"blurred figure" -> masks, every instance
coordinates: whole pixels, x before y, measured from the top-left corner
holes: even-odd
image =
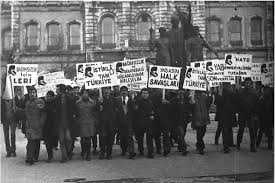
[[[13,100],[11,99],[9,100],[5,99],[1,99],[1,122],[3,125],[4,136],[6,149],[6,157],[15,157],[16,155],[16,128],[17,124],[13,107]]]
[[[237,149],[240,150],[240,145],[242,141],[244,129],[247,126],[249,128],[250,140],[250,151],[253,152],[257,152],[256,147],[256,132],[259,125],[259,117],[260,111],[259,107],[260,105],[260,101],[257,95],[255,90],[252,87],[252,82],[251,78],[246,78],[244,82],[245,88],[241,90],[240,90],[238,99],[240,108],[239,109],[239,128],[237,136]]]
[[[37,98],[37,91],[34,87],[30,87],[28,91],[30,98],[30,99],[26,104],[26,136],[28,140],[27,147],[26,163],[30,165],[31,165],[35,162],[38,162],[39,153],[40,149],[40,141],[43,137],[43,127],[45,123],[46,118],[45,105],[44,101],[41,99]]]
[[[47,115],[46,117],[46,121],[43,130],[43,135],[45,142],[47,152],[48,156],[48,160],[47,161],[48,163],[52,162],[53,158],[53,150],[57,145],[55,144],[58,144],[58,123],[59,122],[55,121],[56,111],[56,103],[54,99],[55,96],[53,91],[48,91],[46,95],[45,110]]]
[[[204,155],[204,151],[205,145],[203,139],[204,136],[206,132],[206,126],[211,123],[210,122],[209,111],[212,99],[212,98],[208,96],[208,95],[201,91],[195,91],[195,94],[190,96],[191,100],[190,101],[192,105],[193,103],[192,121],[192,125],[191,125],[197,132],[197,144],[196,142],[197,151],[200,153],[198,154]]]
[[[19,89],[17,89],[15,99],[14,97],[15,107],[15,118],[18,124],[19,128],[23,129],[22,128],[25,124],[25,109],[24,111],[25,107],[25,98],[23,94],[22,95],[22,91],[19,87]]]
[[[100,100],[99,107],[99,121],[98,125],[99,131],[100,151],[100,154],[99,159],[104,159],[106,156],[106,159],[112,159],[112,149],[114,137],[115,129],[116,125],[115,124],[116,115],[115,110],[115,103],[112,97],[111,96],[111,91],[109,87],[106,87],[102,89],[103,94],[103,98],[101,102]]]
[[[134,151],[133,129],[133,116],[134,104],[131,97],[129,95],[128,89],[125,85],[120,88],[121,96],[115,98],[115,103],[116,101],[115,107],[117,116],[117,120],[118,128],[120,136],[120,144],[122,152],[121,156],[125,156],[127,151],[128,151],[129,155],[129,159],[133,159],[136,155]]]
[[[264,132],[268,138],[268,149],[271,150],[272,150],[272,146],[273,138],[272,130],[274,127],[274,102],[273,89],[267,86],[263,88],[263,94],[260,99],[261,105],[261,109],[260,120],[261,118],[260,128],[257,136],[256,147],[259,148],[262,138]]]
[[[57,99],[56,97],[56,113],[55,120],[59,123],[58,126],[59,141],[61,153],[62,155],[61,163],[65,163],[66,162],[72,158],[72,142],[71,131],[70,131],[72,124],[73,116],[75,111],[73,110],[74,106],[73,102],[68,95],[66,91],[66,87],[64,84],[60,84],[56,86]]]
[[[153,106],[152,102],[149,98],[149,91],[146,87],[141,90],[141,96],[140,100],[137,101],[137,105],[136,105],[138,120],[136,125],[137,131],[138,144],[138,148],[140,155],[143,155],[144,147],[143,148],[143,143],[144,133],[146,133],[146,140],[148,152],[147,158],[154,158],[153,152],[154,152],[153,146],[152,131],[154,116]]]
[[[97,122],[96,115],[96,101],[90,98],[89,97],[88,91],[83,88],[80,93],[82,97],[76,102],[76,121],[80,127],[79,131],[79,135],[81,138],[81,149],[82,149],[81,153],[81,157],[85,157],[87,161],[90,161],[91,159],[90,153],[91,149],[91,140],[92,136],[94,136],[96,132],[96,120]]]

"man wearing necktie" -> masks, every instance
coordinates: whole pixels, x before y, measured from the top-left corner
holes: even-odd
[[[127,151],[129,154],[129,159],[133,159],[135,156],[134,149],[133,130],[133,121],[132,123],[133,117],[133,101],[128,95],[128,89],[126,86],[122,86],[120,89],[121,96],[117,97],[116,100],[116,108],[118,124],[118,127],[120,135],[120,144],[122,152],[121,156],[125,156]]]

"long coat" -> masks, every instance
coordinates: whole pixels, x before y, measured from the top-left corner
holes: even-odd
[[[15,114],[13,108],[13,100],[1,99],[1,123],[10,124],[15,122]]]
[[[114,99],[111,97],[108,99],[104,97],[103,98],[103,102],[98,105],[103,107],[103,110],[99,112],[99,121],[98,125],[99,133],[112,132],[113,132],[117,125],[115,124],[116,120],[115,103]]]
[[[61,96],[59,96],[57,97],[55,103],[56,101],[56,112],[55,119],[58,123],[58,127],[61,128],[69,128],[71,131],[72,126],[73,116],[75,113],[73,100],[67,95],[65,93],[65,97],[64,95],[66,101],[65,102],[67,103],[63,104],[61,102]],[[64,115],[62,115],[62,107],[64,107],[65,111],[64,110]]]
[[[274,96],[272,95],[273,91],[270,87],[267,92],[264,92],[263,98],[261,102],[261,123],[263,128],[267,129],[271,129],[273,127],[274,123]]]
[[[45,109],[38,106],[40,104],[43,106],[45,106],[44,100],[36,98],[38,99],[30,100],[26,103],[26,109],[25,107],[26,113],[26,135],[27,139],[34,140],[43,138],[43,127],[45,123],[46,117]]]
[[[186,95],[185,98],[184,97],[183,102],[178,104],[178,121],[177,119],[176,124],[177,128],[179,126],[185,127],[189,122],[191,122],[192,105],[192,104],[189,103],[189,99]]]
[[[192,126],[195,127],[201,127],[211,123],[210,122],[209,111],[211,103],[211,98],[209,97],[205,94],[202,93],[195,96],[195,104],[193,104],[192,115]]]
[[[127,108],[127,113],[125,114],[123,106],[122,98],[121,96],[116,98],[115,99],[115,105],[117,120],[117,126],[121,135],[128,135],[133,129],[133,116],[134,104],[131,98],[129,97],[128,96],[128,101],[125,107]]]
[[[48,139],[54,137],[58,137],[58,123],[55,119],[56,113],[56,103],[55,101],[47,102],[46,100],[45,106],[46,116],[46,120],[43,131],[43,135],[44,139]]]
[[[79,127],[79,136],[82,137],[90,137],[95,135],[96,131],[96,102],[92,99],[89,98],[87,101],[82,100],[84,99],[78,99],[80,100],[76,101],[76,123],[78,123]]]
[[[236,126],[235,121],[236,123],[235,114],[237,112],[236,107],[236,99],[234,93],[224,92],[223,91],[223,96],[220,96],[219,101],[220,99],[220,107],[219,105],[220,110],[220,114],[219,118],[222,126],[232,128],[230,127]]]
[[[239,103],[238,102],[239,108],[239,123],[244,123],[246,126],[251,127],[251,125],[256,126],[254,125],[258,126],[259,124],[260,108],[259,110],[260,105],[260,101],[258,96],[257,95],[255,90],[253,89],[242,89],[239,93],[238,99]]]

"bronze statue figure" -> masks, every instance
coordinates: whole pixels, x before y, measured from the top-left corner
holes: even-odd
[[[191,31],[190,37],[187,39],[186,46],[187,57],[188,61],[194,62],[197,61],[202,61],[204,60],[203,55],[203,47],[207,48],[208,49],[214,53],[219,60],[219,57],[217,51],[212,48],[204,39],[199,33],[199,27],[197,26],[193,26],[193,31]],[[189,61],[189,56],[191,57]]]
[[[156,39],[153,38],[153,29],[150,29],[150,33],[149,46],[150,50],[152,51],[156,49],[157,50],[156,59],[156,65],[166,66],[170,66],[171,64],[170,54],[169,50],[170,44],[169,37],[168,39],[166,29],[165,27],[161,27],[159,28],[160,38]]]

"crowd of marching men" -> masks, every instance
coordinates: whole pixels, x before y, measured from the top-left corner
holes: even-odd
[[[91,155],[98,155],[100,159],[111,159],[114,140],[120,141],[121,155],[134,160],[137,151],[141,157],[144,153],[143,139],[146,133],[147,158],[154,158],[154,154],[162,154],[168,157],[174,140],[178,145],[178,151],[185,157],[188,153],[187,146],[185,139],[187,126],[191,121],[191,126],[197,133],[196,147],[199,154],[204,155],[205,144],[203,140],[207,126],[210,122],[209,111],[211,104],[216,104],[216,115],[215,120],[219,122],[214,144],[218,144],[218,139],[222,132],[223,148],[224,153],[230,153],[230,148],[235,147],[240,150],[245,126],[249,128],[250,140],[250,152],[256,152],[264,132],[268,138],[268,149],[272,149],[274,105],[274,96],[273,89],[258,82],[253,87],[251,78],[246,78],[241,87],[227,83],[210,91],[166,90],[165,99],[162,95],[162,89],[152,89],[144,88],[139,92],[129,91],[126,86],[120,86],[102,88],[102,98],[97,90],[87,90],[83,88],[67,86],[60,84],[56,86],[56,94],[52,91],[48,91],[45,98],[38,98],[36,87],[28,87],[28,94],[23,95],[21,89],[17,90],[13,103],[7,100],[2,100],[1,115],[3,126],[7,154],[6,157],[16,157],[15,136],[15,129],[18,123],[22,124],[21,128],[27,139],[26,156],[26,163],[30,165],[39,160],[40,141],[44,140],[48,156],[48,162],[54,161],[53,150],[57,148],[59,142],[61,154],[61,164],[72,159],[76,139],[80,136],[81,150],[80,156],[87,161],[91,161]],[[232,128],[238,125],[237,144],[234,146]],[[11,131],[11,143],[9,139],[9,127]],[[137,139],[138,149],[133,145]],[[97,150],[97,144],[99,144],[99,154]]]

